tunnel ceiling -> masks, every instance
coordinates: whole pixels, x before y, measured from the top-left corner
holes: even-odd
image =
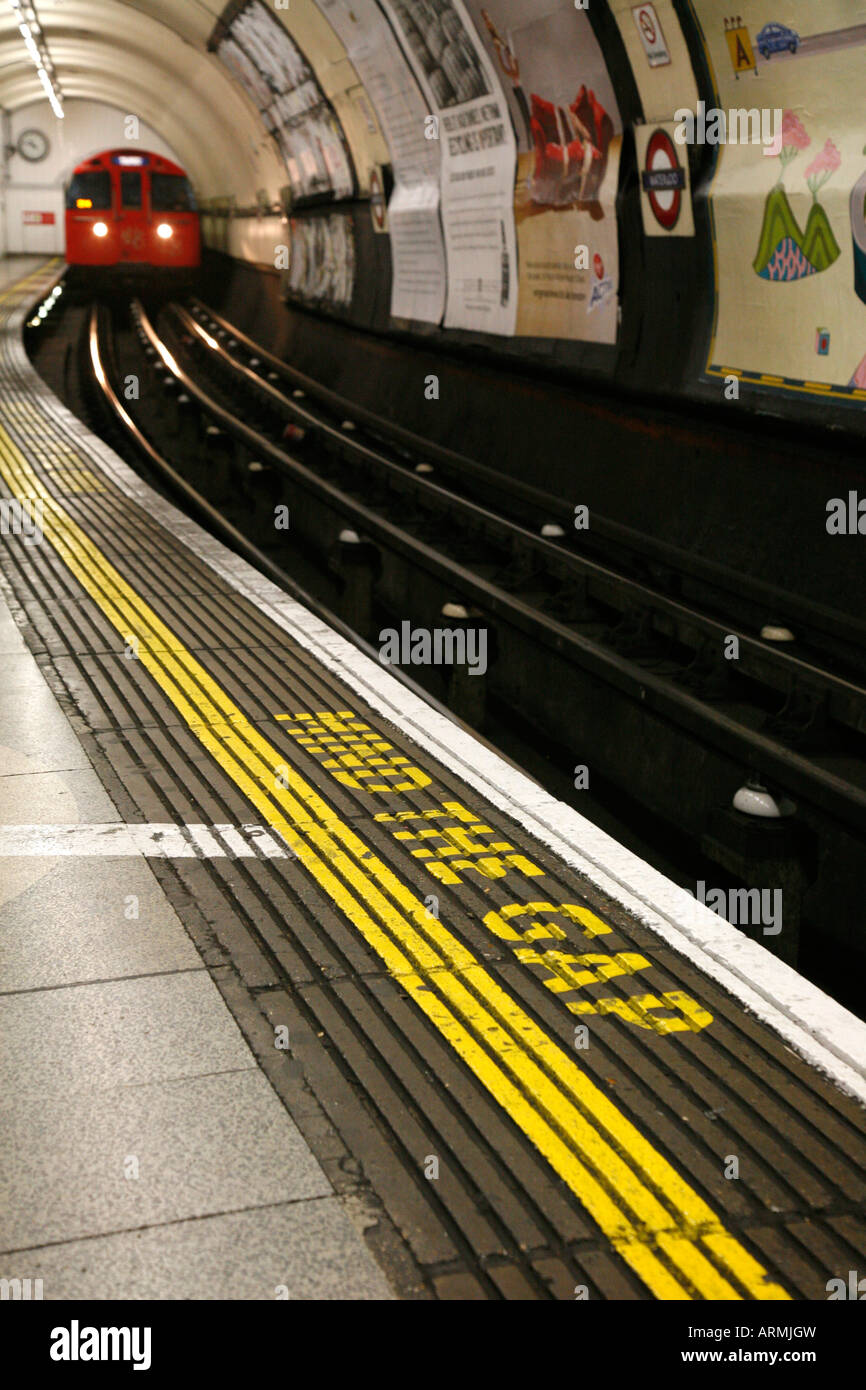
[[[231,192],[249,198],[258,186],[276,186],[280,180],[276,155],[253,107],[206,47],[224,0],[36,0],[35,8],[65,101],[79,98],[104,102],[149,122],[178,153],[203,195]],[[0,0],[0,105],[10,112],[44,98],[43,88],[18,30],[18,19],[7,0]]]

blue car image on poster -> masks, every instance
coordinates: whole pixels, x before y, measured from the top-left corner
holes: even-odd
[[[800,43],[800,36],[793,30],[783,25],[776,23],[768,23],[757,35],[756,46],[765,60],[769,60],[772,54],[788,51],[793,54],[797,53]]]

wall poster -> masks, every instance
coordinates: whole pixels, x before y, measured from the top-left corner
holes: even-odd
[[[440,156],[441,206],[448,274],[445,327],[506,335],[514,334],[517,303],[516,245],[513,206],[515,142],[504,94],[492,63],[480,43],[461,0],[380,0],[424,95],[428,111],[438,122],[438,148]]]
[[[620,114],[606,65],[586,12],[576,9],[572,0],[467,0],[468,8],[505,91],[517,136],[518,152],[514,204],[519,256],[519,288],[516,331],[519,335],[615,343],[618,323],[618,242],[616,200],[622,133]]]
[[[370,100],[374,105],[390,152],[395,184],[388,205],[388,229],[391,239],[392,269],[391,316],[433,323],[440,323],[445,309],[446,283],[445,252],[439,213],[440,152],[438,144],[425,139],[425,118],[429,111],[385,15],[374,0],[317,0],[319,7],[340,38]]]
[[[290,262],[287,285],[289,291],[309,301],[335,308],[345,308],[351,304],[355,278],[355,249],[351,214],[334,212],[330,214],[313,214],[290,219]]]
[[[729,138],[732,110],[755,110],[778,137],[765,143],[722,143],[710,194],[715,254],[717,310],[707,369],[711,376],[735,374],[779,389],[866,399],[866,122],[862,100],[866,42],[866,0],[783,0],[743,0],[733,15],[725,0],[690,0],[702,33]]]
[[[248,0],[228,25],[228,33],[215,44],[217,54],[248,92],[280,146],[295,200],[327,197],[342,199],[353,197],[355,186],[352,164],[340,125],[310,66],[279,19],[259,0]]]

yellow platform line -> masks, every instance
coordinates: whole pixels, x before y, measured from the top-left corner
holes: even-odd
[[[844,390],[827,383],[802,381],[798,382],[786,378],[764,373],[748,376],[745,369],[722,367],[709,364],[705,368],[706,375],[714,377],[734,376],[750,385],[765,385],[778,387],[787,391],[809,394],[816,394],[846,401],[866,398],[866,391],[859,388]]]
[[[61,257],[51,257],[47,263],[42,263],[21,280],[8,287],[0,293],[0,305],[14,296],[19,302],[22,297],[22,293],[32,282],[40,277],[54,278],[47,273],[53,271],[61,262]]]
[[[137,638],[139,658],[203,745],[353,923],[425,1014],[581,1201],[619,1253],[657,1298],[783,1299],[789,1296],[724,1228],[716,1215],[550,1037],[543,1032],[448,929],[428,916],[423,904],[267,741],[52,496],[6,432],[0,428],[0,470],[15,495],[43,497],[45,534],[69,569],[124,638]],[[715,1256],[711,1264],[700,1246]]]

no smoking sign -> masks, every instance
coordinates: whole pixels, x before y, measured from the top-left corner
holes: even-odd
[[[650,67],[656,67],[670,64],[671,60],[657,14],[652,3],[643,3],[632,8],[632,12]]]

